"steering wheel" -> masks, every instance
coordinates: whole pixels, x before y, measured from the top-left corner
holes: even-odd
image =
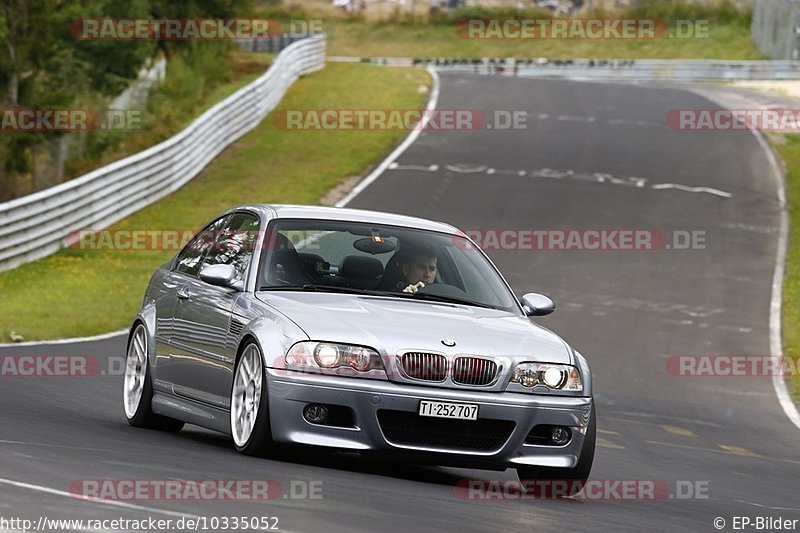
[[[425,294],[429,294],[437,296],[452,297],[464,299],[470,299],[469,294],[463,290],[455,286],[442,283],[431,283],[417,290],[419,292]]]

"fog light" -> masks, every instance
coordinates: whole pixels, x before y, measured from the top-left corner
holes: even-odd
[[[569,442],[571,435],[569,428],[563,427],[555,427],[551,434],[551,441],[554,445],[558,446],[562,446]]]
[[[326,406],[315,404],[308,404],[303,411],[303,417],[309,422],[315,424],[326,424],[329,417],[329,412]]]

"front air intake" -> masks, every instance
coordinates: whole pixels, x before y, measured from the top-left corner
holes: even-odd
[[[443,355],[423,352],[406,352],[399,357],[399,361],[403,371],[406,376],[413,379],[436,382],[440,382],[444,381],[447,375],[447,360]]]
[[[494,361],[477,357],[457,357],[454,363],[452,377],[453,382],[464,385],[481,386],[491,384],[497,376],[498,370],[498,365]]]

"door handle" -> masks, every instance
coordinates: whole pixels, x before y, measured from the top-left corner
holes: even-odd
[[[189,298],[190,296],[188,289],[184,288],[182,288],[177,291],[177,298],[180,300],[185,300]]]

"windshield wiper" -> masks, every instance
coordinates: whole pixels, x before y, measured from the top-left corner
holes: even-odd
[[[415,293],[410,293],[390,291],[382,291],[341,286],[322,285],[314,284],[305,284],[303,285],[275,286],[262,286],[258,290],[269,291],[293,291],[326,292],[380,296],[399,297],[401,298],[434,301],[479,307],[493,309],[499,309],[491,305],[451,296],[445,296],[419,292]]]
[[[379,291],[349,287],[312,284],[306,284],[302,285],[280,286],[263,286],[259,288],[259,290],[266,291],[280,291],[284,290],[317,292],[334,292],[350,294],[385,295],[386,293]]]
[[[450,303],[473,306],[484,308],[497,309],[497,307],[490,305],[456,297],[439,295],[428,293],[417,292],[415,293],[393,293],[400,295],[407,295],[412,298]]]

